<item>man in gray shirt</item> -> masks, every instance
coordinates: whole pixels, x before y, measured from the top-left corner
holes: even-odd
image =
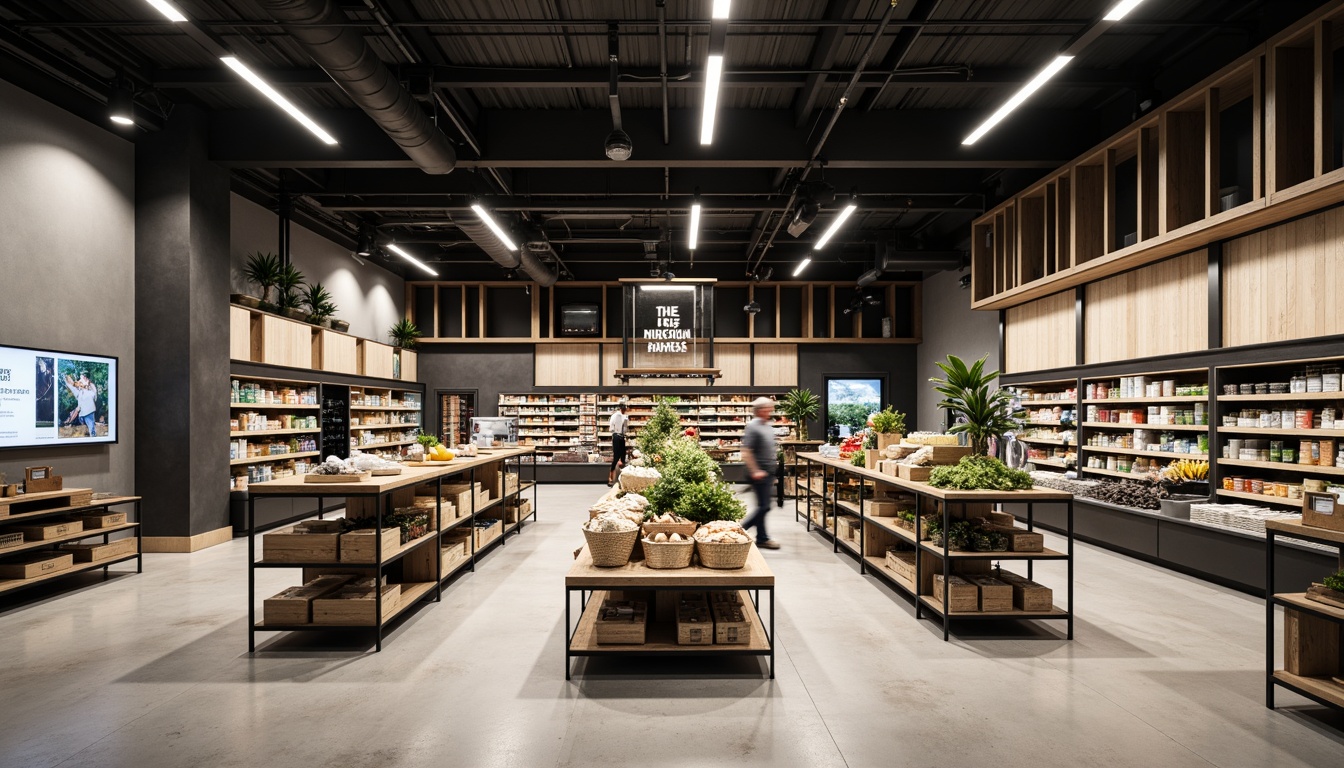
[[[744,529],[757,528],[757,546],[763,549],[779,549],[780,545],[768,537],[766,530],[766,516],[772,507],[772,490],[777,467],[777,449],[774,431],[771,425],[775,404],[769,397],[756,398],[752,405],[755,418],[746,425],[742,443],[742,454],[755,495],[757,507],[742,523]]]

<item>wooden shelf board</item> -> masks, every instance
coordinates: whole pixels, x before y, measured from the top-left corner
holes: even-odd
[[[1293,608],[1310,612],[1340,622],[1344,622],[1344,609],[1308,599],[1305,593],[1275,593],[1274,598],[1275,602]]]
[[[1299,520],[1267,520],[1265,524],[1267,529],[1273,529],[1277,535],[1283,535],[1304,540],[1313,541],[1339,546],[1344,550],[1344,531],[1338,531],[1305,525]]]
[[[842,547],[857,555],[861,555],[858,545],[851,541],[842,537],[836,536],[835,541]]]
[[[1020,619],[1043,618],[1047,619],[1058,618],[1062,619],[1068,616],[1066,611],[1055,606],[1048,612],[1016,610],[1001,612],[961,611],[953,611],[946,615],[942,608],[942,604],[928,595],[922,595],[918,597],[925,607],[933,611],[940,616],[948,615],[952,618]]]
[[[1218,459],[1220,465],[1232,466],[1277,471],[1282,471],[1306,474],[1322,474],[1344,476],[1344,467],[1309,465],[1304,465],[1293,463],[1252,461],[1246,460]]]
[[[321,432],[320,428],[315,428],[311,429],[292,429],[270,430],[246,430],[230,431],[230,438],[248,438],[256,436],[292,435],[303,434],[316,434]]]
[[[912,595],[918,594],[913,583],[912,583],[901,574],[889,569],[886,565],[885,558],[881,558],[867,555],[864,559],[870,569],[879,573],[884,577],[896,583],[908,593]]]
[[[1052,407],[1057,405],[1062,406],[1067,405],[1072,406],[1077,404],[1077,400],[1032,400],[1030,401],[1021,401],[1020,406],[1024,408]]]
[[[903,528],[895,523],[896,518],[865,516],[863,521],[873,524],[913,545],[917,543],[914,532]]]
[[[1284,682],[1311,693],[1321,699],[1328,701],[1339,707],[1344,707],[1344,686],[1339,685],[1327,678],[1304,677],[1292,674],[1284,670],[1275,670],[1274,675],[1275,680]]]
[[[25,542],[17,546],[6,548],[0,548],[0,557],[19,552],[41,549],[57,544],[70,542],[136,528],[139,524],[134,521],[122,524],[98,529],[87,529],[80,532],[42,541]]]
[[[681,645],[676,642],[676,623],[651,621],[646,628],[645,643],[641,645],[599,645],[595,639],[595,628],[602,601],[607,595],[607,591],[596,591],[589,597],[588,607],[581,616],[569,646],[569,652],[583,655],[633,653],[647,654],[651,653],[728,654],[769,654],[770,648],[763,624],[746,592],[742,592],[743,613],[751,628],[751,641],[746,644]]]
[[[1322,392],[1318,393],[1298,393],[1251,395],[1220,395],[1216,397],[1219,402],[1273,402],[1296,401],[1344,401],[1344,392]]]
[[[1045,466],[1067,469],[1069,466],[1066,461],[1057,459],[1038,459],[1028,458],[1025,460],[1029,463]]]
[[[1269,428],[1229,427],[1218,427],[1218,433],[1223,434],[1278,435],[1287,436],[1333,438],[1344,438],[1344,429],[1307,429],[1285,428],[1281,429]]]
[[[775,577],[757,548],[752,547],[744,568],[733,570],[720,570],[694,566],[682,569],[662,570],[648,568],[642,561],[630,562],[623,566],[612,568],[600,568],[593,565],[591,554],[585,545],[565,577],[565,587],[570,588],[619,589],[636,589],[652,587],[682,588],[690,590],[716,589],[748,589],[774,587]]]
[[[1247,500],[1260,503],[1285,505],[1301,509],[1302,505],[1302,499],[1294,499],[1285,497],[1271,496],[1246,492],[1240,492],[1221,489],[1217,489],[1216,494],[1222,496]]]
[[[418,604],[428,592],[437,586],[434,582],[403,583],[400,601],[396,608],[384,615],[382,625],[386,626],[411,607]],[[275,625],[269,626],[262,620],[253,626],[259,631],[312,631],[367,630],[376,628],[375,624],[353,625],[312,624],[300,625]]]
[[[230,408],[246,410],[251,409],[256,410],[263,409],[302,410],[320,410],[321,405],[293,404],[253,403],[238,403],[230,402]]]
[[[374,562],[327,561],[310,561],[300,562],[268,561],[263,559],[254,562],[255,567],[274,568],[324,568],[328,567],[365,568],[374,568],[378,564]],[[386,565],[402,557],[412,550],[428,542],[435,540],[436,536],[434,532],[429,532],[423,536],[401,545],[384,559],[382,564]],[[385,536],[390,534],[385,530]]]
[[[285,460],[310,457],[316,457],[320,455],[320,451],[311,451],[309,452],[296,452],[290,453],[255,457],[251,458],[230,460],[230,465],[234,466]]]
[[[354,432],[405,429],[411,427],[419,428],[420,424],[386,424],[384,425],[368,425],[350,426],[349,431]]]
[[[1207,402],[1210,395],[1201,395],[1199,396],[1146,397],[1094,399],[1084,399],[1082,404],[1089,405],[1122,404],[1153,404],[1199,402]]]
[[[1098,446],[1082,445],[1081,449],[1087,452],[1113,454],[1174,460],[1184,459],[1199,460],[1208,460],[1209,456],[1205,454],[1165,452]]]
[[[1151,480],[1146,473],[1140,474],[1129,473],[1097,468],[1092,468],[1080,466],[1078,471],[1138,481],[1151,482]]]
[[[401,411],[408,412],[415,411],[417,412],[421,410],[421,406],[373,406],[351,405],[349,410],[356,411]]]
[[[1019,442],[1050,445],[1064,445],[1077,446],[1076,441],[1066,441],[1058,439],[1051,439],[1024,437],[1015,437]]]
[[[1025,420],[1025,419],[1020,421],[1024,427],[1043,426],[1062,426],[1062,421],[1055,421]]]
[[[57,572],[43,575],[28,579],[0,580],[0,593],[2,593],[34,584],[52,580],[77,573],[93,570],[134,559],[140,556],[140,552],[91,563],[79,563],[70,568]]]
[[[26,520],[55,515],[68,514],[80,511],[101,509],[110,506],[137,501],[141,497],[131,496],[116,496],[103,499],[96,499],[86,505],[81,505],[58,507],[23,513],[0,516],[0,525],[6,525],[16,521]],[[21,496],[17,500],[21,501],[25,498]]]
[[[1080,425],[1085,428],[1102,429],[1123,429],[1127,430],[1140,429],[1159,431],[1208,431],[1208,425],[1167,425],[1140,423],[1131,423],[1127,424],[1103,422],[1084,422]]]
[[[1044,547],[1041,552],[977,552],[949,551],[949,557],[953,560],[977,559],[1030,560],[1064,560],[1068,558],[1068,554],[1049,549]],[[943,553],[941,547],[933,545],[930,541],[924,541],[919,544],[925,551],[941,558]],[[1018,529],[1022,532],[1026,532],[1025,529]]]
[[[405,440],[401,441],[385,442],[374,443],[352,446],[352,449],[364,450],[403,446],[413,444],[417,442],[416,440]]]

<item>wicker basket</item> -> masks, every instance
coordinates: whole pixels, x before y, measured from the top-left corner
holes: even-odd
[[[690,566],[696,542],[690,540],[682,542],[653,542],[646,538],[641,540],[646,565],[650,568],[657,569],[675,569],[686,568]]]
[[[743,568],[753,546],[752,542],[742,543],[708,542],[696,541],[696,549],[699,555],[701,565],[708,568],[729,570]]]
[[[650,538],[659,533],[664,533],[670,536],[675,533],[688,537],[694,533],[697,527],[696,523],[692,521],[687,521],[679,523],[669,523],[647,522],[643,523],[643,532],[645,536]]]
[[[595,532],[584,530],[585,539],[595,566],[602,567],[619,567],[628,564],[640,531],[637,528],[629,531],[617,532]]]
[[[619,476],[619,484],[622,490],[629,492],[639,492],[655,484],[661,478],[655,477],[651,477],[637,476],[624,471]]]

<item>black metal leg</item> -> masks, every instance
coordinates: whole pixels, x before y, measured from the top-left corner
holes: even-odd
[[[380,494],[376,497],[377,501],[375,540],[376,554],[376,565],[374,577],[375,620],[376,632],[376,651],[381,653],[383,634],[382,587],[383,551],[382,541],[383,535],[383,523],[384,506],[387,498],[387,494]]]
[[[1027,524],[1028,530],[1031,530],[1033,526],[1033,505],[1031,502],[1027,502]],[[1027,568],[1028,572],[1027,577],[1030,580],[1034,578],[1034,560],[1027,560]]]
[[[923,501],[925,496],[917,491],[914,495],[915,499],[915,510],[916,514],[914,523],[915,533],[915,580],[913,587],[915,609],[917,621],[923,619],[923,611],[921,599],[922,579],[921,580],[923,554],[922,539]]]
[[[136,527],[137,549],[138,555],[136,559],[137,565],[137,573],[143,573],[143,519],[141,513],[141,504],[139,500],[134,503]]]
[[[770,647],[770,678],[772,681],[775,677],[775,648],[776,644],[775,631],[775,615],[774,588],[772,585],[769,589],[770,615],[770,635],[769,639]]]
[[[943,638],[945,642],[949,640],[950,630],[950,578],[951,572],[949,552],[950,536],[948,535],[950,530],[950,512],[948,503],[944,500],[941,504],[943,511],[943,560],[942,564],[944,577],[943,582],[942,606],[943,610]]]
[[[436,583],[436,593],[435,602],[441,602],[442,597],[444,574],[442,569],[443,563],[442,550],[443,515],[442,500],[442,475],[435,477],[435,501],[436,517],[435,546],[433,554],[435,561]]]
[[[255,521],[254,513],[255,509],[255,497],[249,493],[247,517],[248,529],[248,558],[249,562],[248,575],[249,579],[248,600],[248,611],[249,653],[255,652]]]
[[[571,679],[571,670],[570,666],[571,660],[572,639],[571,630],[571,608],[572,594],[567,586],[565,592],[565,647],[564,651],[565,659],[565,678],[567,681]]]
[[[1266,578],[1265,582],[1266,628],[1266,707],[1271,709],[1275,708],[1275,682],[1274,673],[1276,665],[1275,640],[1275,617],[1273,596],[1274,592],[1275,531],[1267,528],[1266,533],[1267,550],[1266,555]]]
[[[860,532],[859,551],[858,557],[861,575],[866,574],[866,558],[865,560],[866,548],[865,544],[866,538],[866,526],[864,512],[864,499],[865,481],[860,476],[859,495],[859,528]],[[876,493],[876,486],[874,486],[874,493]]]
[[[1067,609],[1068,613],[1067,620],[1067,636],[1069,640],[1073,640],[1074,624],[1074,559],[1075,555],[1074,544],[1074,503],[1071,497],[1067,503],[1067,517],[1068,535],[1067,540],[1068,600]]]

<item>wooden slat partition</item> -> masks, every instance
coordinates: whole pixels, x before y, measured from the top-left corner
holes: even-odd
[[[252,314],[243,308],[236,306],[230,306],[230,356],[232,360],[247,361],[252,361],[251,322]]]
[[[604,383],[599,380],[599,367],[601,360],[601,344],[536,344],[534,358],[534,386],[597,386]]]
[[[1202,250],[1087,285],[1085,293],[1085,362],[1089,364],[1207,349],[1208,340],[1207,252]]]
[[[754,386],[765,386],[792,387],[798,385],[798,345],[757,345],[754,352]]]
[[[1004,344],[1005,348],[1004,371],[1014,373],[1070,366],[1075,363],[1076,351],[1075,299],[1073,291],[1067,291],[1008,309],[1006,315]]]

